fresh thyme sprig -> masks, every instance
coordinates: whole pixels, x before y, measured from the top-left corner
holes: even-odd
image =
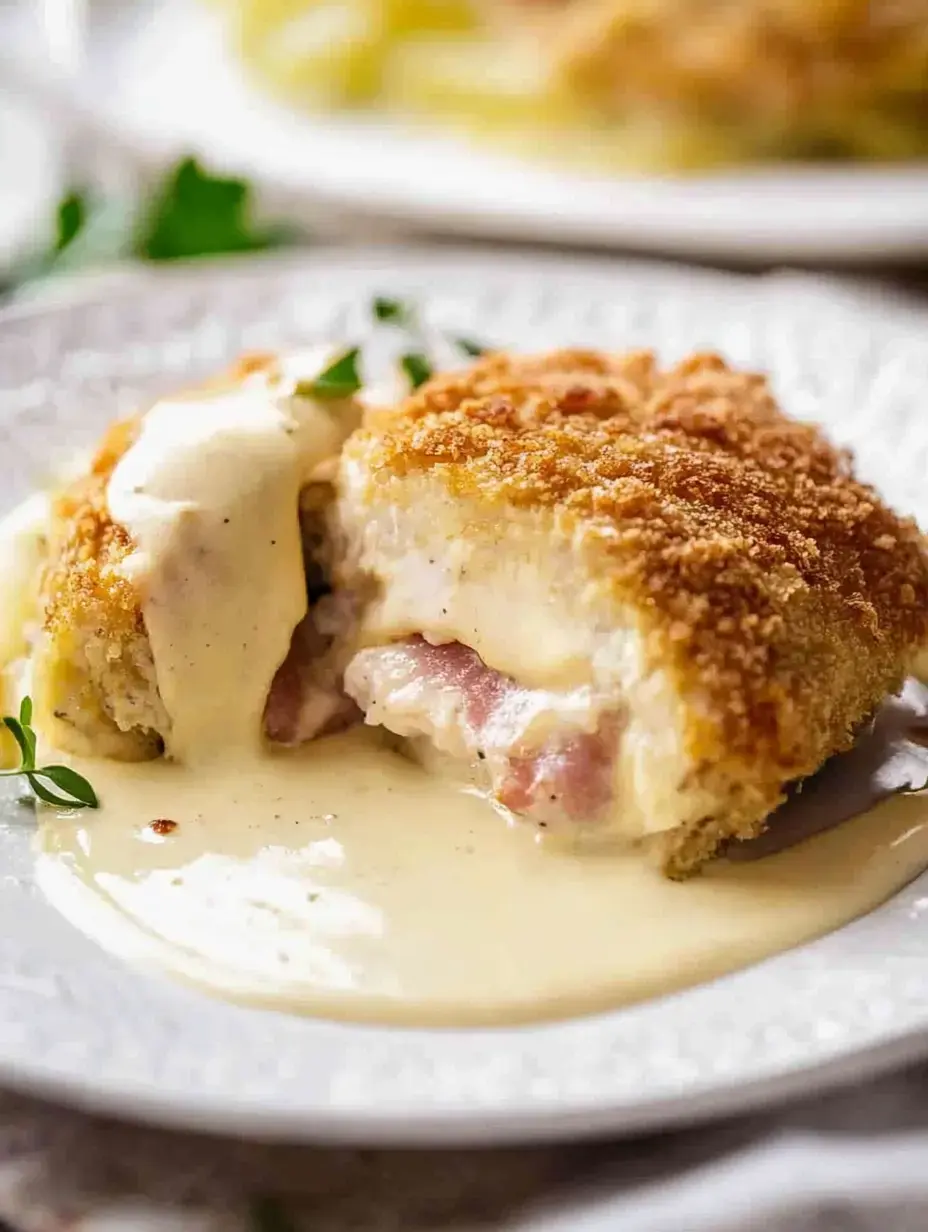
[[[415,306],[409,302],[383,296],[376,296],[371,300],[370,312],[376,323],[392,325],[404,330],[420,343],[419,349],[404,351],[399,360],[399,365],[412,390],[417,389],[433,375],[434,365],[429,355],[428,332],[421,324]],[[352,347],[341,354],[315,378],[296,382],[295,392],[299,396],[334,401],[348,398],[359,392],[364,385],[360,370],[361,351],[359,347]],[[451,337],[447,340],[459,351],[472,359],[485,353],[486,347],[466,337]]]
[[[25,777],[34,794],[43,801],[56,807],[75,808],[99,808],[99,801],[91,784],[73,769],[63,765],[36,766],[36,735],[31,725],[33,709],[31,698],[25,697],[21,703],[19,717],[3,716],[2,723],[12,735],[20,749],[21,763],[18,768],[0,771],[0,777]],[[46,785],[47,781],[64,794],[59,796]]]
[[[407,331],[421,342],[423,349],[407,352],[400,358],[400,366],[414,391],[432,376],[434,369],[427,353],[427,332],[421,324],[415,305],[402,300],[377,295],[371,302],[371,312],[376,322],[395,325]],[[470,358],[476,358],[484,354],[487,348],[472,339],[462,336],[452,336],[447,339],[455,348]]]

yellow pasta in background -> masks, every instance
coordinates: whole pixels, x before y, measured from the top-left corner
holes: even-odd
[[[380,95],[386,66],[395,47],[406,38],[432,33],[459,32],[475,25],[471,4],[447,0],[240,0],[237,4],[237,35],[242,55],[273,85],[293,97],[333,104],[356,104],[372,101]]]
[[[448,122],[541,153],[608,166],[682,169],[762,159],[825,157],[905,159],[928,155],[928,0],[211,0],[228,8],[242,58],[267,86],[298,103],[328,107],[375,105]]]

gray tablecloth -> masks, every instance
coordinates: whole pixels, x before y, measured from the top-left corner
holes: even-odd
[[[630,1141],[501,1151],[420,1153],[278,1147],[215,1140],[124,1126],[11,1096],[0,1098],[0,1217],[21,1232],[425,1232],[507,1229],[529,1232],[924,1232],[928,1227],[928,1068],[920,1068],[771,1114]]]

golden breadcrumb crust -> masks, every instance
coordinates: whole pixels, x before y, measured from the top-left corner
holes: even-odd
[[[618,609],[634,609],[641,623],[650,662],[669,672],[688,705],[687,750],[703,785],[724,803],[724,810],[677,838],[670,871],[684,871],[704,858],[727,836],[755,834],[782,797],[785,783],[812,773],[830,754],[845,747],[885,695],[899,687],[928,629],[928,560],[915,524],[896,515],[852,475],[850,456],[830,445],[819,431],[782,415],[763,376],[734,371],[716,354],[697,354],[664,372],[647,351],[617,356],[572,349],[532,359],[493,354],[467,370],[431,379],[396,412],[371,418],[362,447],[373,481],[427,472],[451,492],[505,518],[514,507],[546,513],[558,536],[577,545],[578,574],[585,571]]]
[[[115,467],[137,437],[143,416],[139,414],[110,426],[96,449],[88,474],[79,478],[59,495],[53,505],[53,531],[45,580],[45,629],[75,624],[74,618],[86,606],[103,601],[107,609],[107,627],[115,638],[145,632],[137,596],[131,583],[118,573],[118,567],[134,547],[126,530],[111,520],[106,497],[107,488]],[[273,355],[257,354],[242,356],[230,371],[205,388],[240,381],[252,373],[268,368],[274,361]]]
[[[57,496],[52,507],[48,554],[41,586],[44,609],[44,639],[36,657],[36,700],[47,724],[53,725],[58,743],[75,751],[132,759],[154,756],[161,747],[160,737],[166,719],[160,704],[140,602],[134,585],[119,567],[135,547],[127,531],[111,519],[106,492],[114,469],[136,438],[143,418],[141,414],[112,425],[101,440],[88,471]],[[271,354],[244,355],[230,370],[203,388],[237,383],[250,374],[270,367],[275,361]],[[125,729],[134,716],[141,724]]]
[[[45,628],[53,632],[62,624],[73,625],[74,608],[82,609],[103,601],[109,610],[107,624],[114,636],[142,633],[144,629],[134,587],[115,570],[134,548],[127,532],[111,520],[106,500],[106,489],[115,466],[137,436],[138,418],[119,422],[108,429],[92,461],[90,471],[57,497],[53,505],[53,523],[48,566],[45,578]]]

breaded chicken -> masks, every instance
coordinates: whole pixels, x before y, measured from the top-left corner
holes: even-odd
[[[669,875],[685,875],[732,840],[758,835],[789,783],[813,773],[829,756],[847,747],[884,697],[900,687],[928,630],[928,558],[915,525],[897,516],[853,476],[849,456],[832,447],[816,428],[791,421],[779,410],[764,377],[733,370],[712,354],[696,355],[664,372],[649,353],[619,355],[568,350],[536,358],[491,355],[467,371],[433,378],[395,412],[378,417],[350,438],[342,456],[337,520],[345,554],[338,581],[348,588],[372,590],[345,685],[368,719],[456,760],[461,769],[482,775],[498,802],[542,826],[573,825],[593,834],[656,842]]]
[[[33,658],[33,690],[39,716],[57,745],[69,751],[139,761],[157,754],[168,721],[159,696],[151,652],[136,589],[121,567],[134,548],[127,531],[111,519],[107,503],[107,486],[113,470],[137,434],[141,416],[111,426],[101,442],[88,472],[54,500],[48,538],[48,556],[42,584],[43,630]]]
[[[198,511],[197,468],[181,460],[179,482],[191,488],[183,500],[161,501],[166,510],[176,509],[177,534],[166,536],[157,557],[139,569],[138,544],[112,511],[114,477],[140,440],[153,411],[113,425],[100,444],[87,472],[59,494],[53,503],[41,589],[42,628],[33,655],[33,690],[38,720],[57,748],[132,761],[157,756],[169,742],[175,717],[163,699],[163,673],[179,666],[156,657],[144,611],[153,569],[162,576],[162,592],[181,609],[190,590],[183,575],[193,569],[205,577],[212,570],[228,589],[215,591],[217,604],[235,583],[236,541],[231,527],[221,551],[216,551],[216,532]],[[289,654],[285,644],[274,667],[279,669],[267,693],[266,733],[270,739],[287,743],[302,739],[354,712],[321,663],[331,639],[316,629],[311,612],[325,590],[319,528],[334,490],[322,475],[292,505],[299,609],[284,637],[296,628]],[[248,385],[247,397],[257,399],[258,414],[270,406],[269,423],[293,395],[293,382],[284,370],[292,358],[266,355],[244,358],[231,373],[172,405],[178,425],[209,413],[222,431],[224,396],[236,396]],[[298,413],[290,427],[282,417],[281,440],[287,443],[304,431],[309,463],[332,456],[358,420],[344,401],[332,411]],[[262,516],[261,492],[274,489],[290,456],[271,449],[246,419],[241,448],[254,441],[254,469],[245,461],[242,498],[250,518]],[[286,602],[279,594],[262,597],[262,576],[242,577],[234,602],[257,609]],[[213,466],[228,467],[239,438],[219,445]],[[155,436],[148,457],[169,456],[174,439]],[[195,451],[200,447],[195,435],[186,443],[178,433],[177,447]],[[142,486],[129,488],[138,502],[152,501]]]

